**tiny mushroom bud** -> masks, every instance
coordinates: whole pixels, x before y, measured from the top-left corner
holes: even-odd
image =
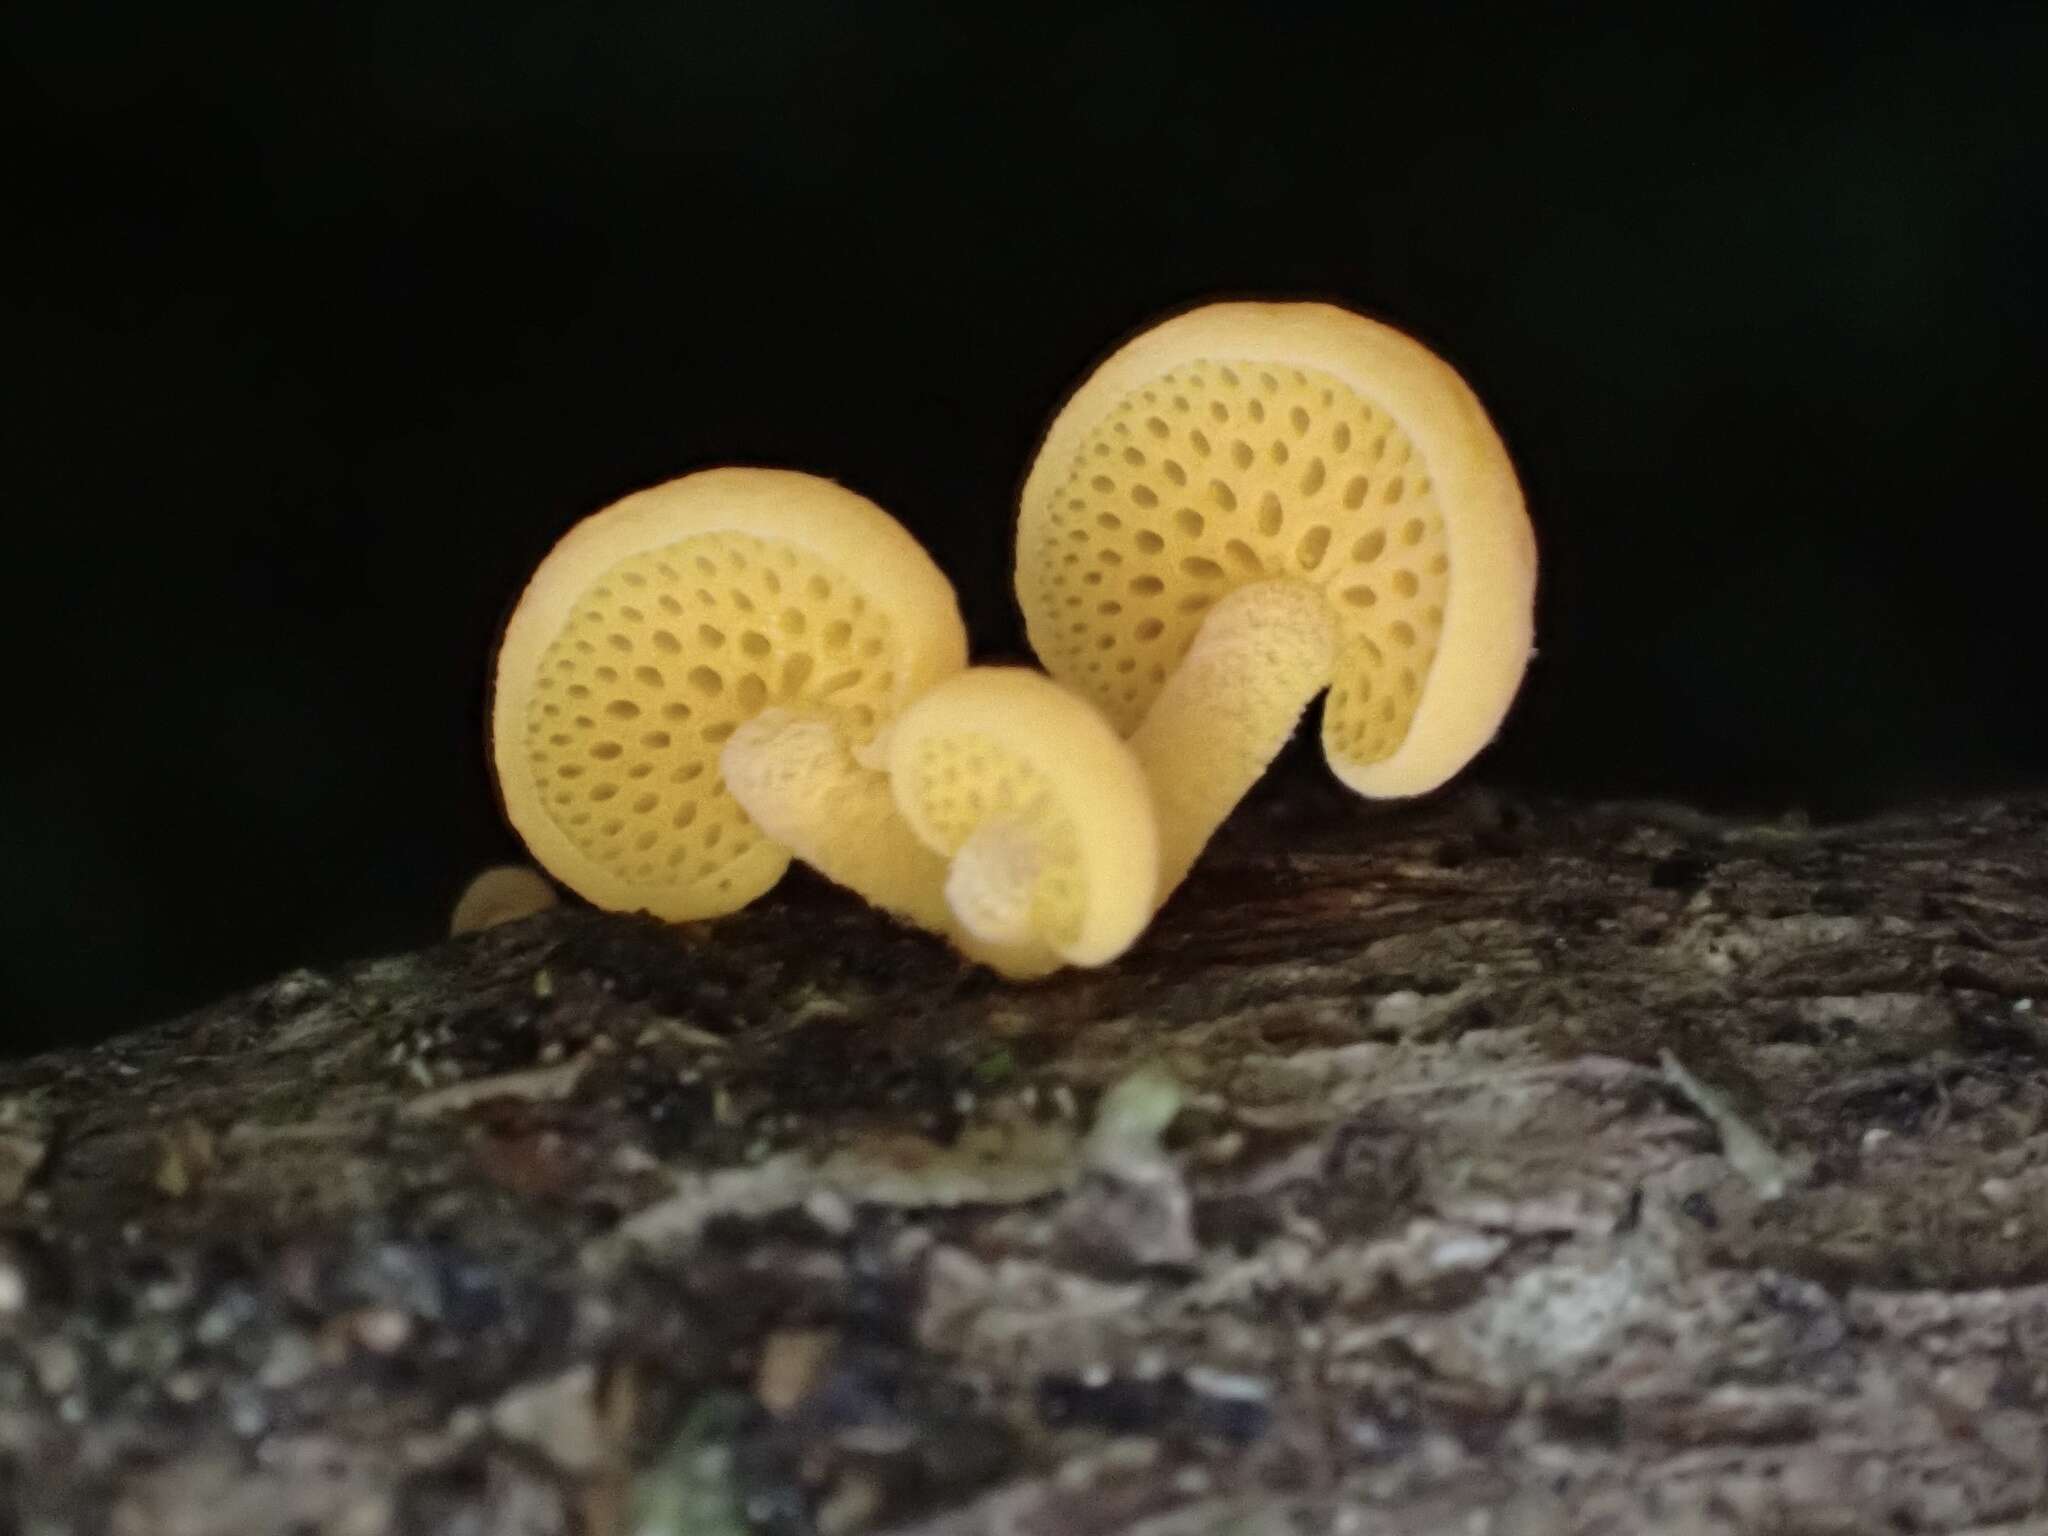
[[[1122,346],[1074,393],[1049,428],[1022,492],[1015,582],[1033,646],[1052,675],[1092,700],[1129,736],[1159,805],[1162,900],[1177,886],[1211,835],[1285,743],[1306,705],[1327,688],[1321,731],[1325,757],[1341,781],[1363,796],[1410,796],[1438,787],[1497,732],[1531,655],[1536,549],[1514,469],[1482,406],[1455,370],[1409,336],[1323,303],[1223,303],[1173,317]]]
[[[1095,966],[1116,958],[1136,939],[1155,909],[1159,843],[1149,787],[1135,756],[1097,709],[1037,672],[1015,668],[979,666],[940,683],[905,710],[890,733],[890,781],[897,807],[915,836],[947,861],[942,892],[963,950],[1007,976],[1039,975],[1061,964]]]
[[[523,864],[491,867],[478,874],[465,888],[454,907],[450,923],[451,936],[472,933],[537,914],[558,904],[555,890],[539,872]]]
[[[787,866],[792,850],[760,827],[727,789],[722,758],[727,742],[757,717],[804,720],[833,749],[782,769],[782,791],[793,798],[831,801],[837,791],[809,774],[854,776],[853,796],[868,795],[887,723],[906,703],[965,665],[965,634],[950,585],[918,544],[876,505],[834,483],[794,471],[720,467],[630,495],[571,529],[540,565],[509,619],[497,660],[490,713],[492,763],[509,820],[544,868],[596,905],[683,922],[736,910],[768,889]]]

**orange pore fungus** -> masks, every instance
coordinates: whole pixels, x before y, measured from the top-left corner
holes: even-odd
[[[845,763],[871,753],[901,707],[965,664],[965,634],[950,586],[912,537],[873,503],[824,479],[781,469],[716,468],[629,495],[574,527],[540,564],[509,619],[497,657],[489,712],[491,761],[509,820],[544,869],[597,906],[683,921],[738,909],[774,884],[792,851],[763,832],[728,790],[720,756],[734,734],[771,709],[796,713],[826,730]]]
[[[1320,732],[1326,758],[1341,781],[1365,796],[1417,795],[1446,781],[1495,735],[1522,678],[1532,646],[1536,551],[1519,484],[1505,449],[1477,398],[1451,367],[1406,334],[1327,304],[1221,303],[1178,315],[1122,346],[1077,389],[1050,426],[1021,494],[1015,585],[1034,648],[1052,675],[1095,702],[1130,738],[1159,802],[1162,900],[1289,736],[1304,707],[1327,689]]]

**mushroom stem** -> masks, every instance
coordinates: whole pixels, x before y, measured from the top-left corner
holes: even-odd
[[[999,819],[981,825],[956,852],[945,883],[946,900],[960,926],[969,934],[987,944],[1004,947],[1025,945],[1034,939],[1033,908],[1034,886],[1042,864],[1035,846],[1019,827]]]
[[[954,919],[950,937],[965,956],[1013,980],[1036,979],[1062,968],[1064,961],[1038,937],[1034,919],[1035,886],[1041,867],[1038,852],[1019,826],[1003,820],[993,820],[976,829],[954,854],[945,883],[945,897]]]
[[[1306,707],[1330,682],[1336,654],[1337,632],[1321,590],[1308,582],[1280,577],[1245,585],[1215,603],[1184,658],[1129,741],[1151,785],[1159,821],[1159,900],[1162,904],[1186,875],[1208,840],[1288,741]]]
[[[967,957],[1014,979],[1040,977],[1062,963],[1029,929],[1031,874],[1022,875],[1022,894],[1006,888],[1003,873],[1017,864],[1003,849],[999,831],[972,836],[956,857],[972,873],[959,877],[982,905],[969,910],[1020,912],[1027,925],[1020,931],[981,932],[956,913],[947,859],[918,838],[896,806],[887,772],[866,765],[826,717],[784,708],[772,708],[739,727],[721,750],[721,770],[728,790],[763,833],[829,879],[904,921],[950,938]]]
[[[728,790],[763,833],[827,877],[877,907],[927,930],[945,934],[953,925],[945,894],[947,861],[918,839],[896,808],[887,774],[862,765],[828,718],[779,708],[766,710],[737,729],[722,749],[721,768]]]

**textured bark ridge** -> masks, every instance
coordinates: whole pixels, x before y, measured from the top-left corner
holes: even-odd
[[[59,1533],[688,1532],[1165,1533],[2048,1533],[2048,799],[1938,806],[1839,829],[1721,822],[1669,808],[1530,804],[1475,792],[1389,814],[1316,786],[1269,794],[1235,821],[1135,952],[1110,970],[1009,986],[803,879],[736,917],[683,931],[572,909],[330,974],[298,973],[164,1027],[0,1070],[0,1528]]]

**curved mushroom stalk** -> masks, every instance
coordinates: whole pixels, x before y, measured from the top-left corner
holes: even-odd
[[[1029,914],[1034,869],[1007,852],[1016,844],[993,825],[973,834],[952,861],[920,839],[899,811],[886,770],[865,764],[869,752],[848,743],[828,719],[801,711],[781,708],[766,711],[734,732],[719,759],[728,790],[761,831],[828,879],[903,921],[948,938],[966,957],[1015,979],[1041,976],[1061,967],[1061,959],[1015,921],[1001,928],[982,913]]]
[[[917,839],[896,809],[886,773],[864,766],[828,719],[794,710],[769,709],[737,729],[724,747],[719,761],[728,791],[761,832],[833,882],[855,892],[872,905],[925,929],[944,933],[952,918],[945,900],[946,861]]]
[[[1337,653],[1337,632],[1321,589],[1292,578],[1275,578],[1240,587],[1218,602],[1206,616],[1189,651],[1163,687],[1129,742],[1150,782],[1159,823],[1160,857],[1159,901],[1163,902],[1184,878],[1211,836],[1284,748],[1307,706],[1330,682]]]

